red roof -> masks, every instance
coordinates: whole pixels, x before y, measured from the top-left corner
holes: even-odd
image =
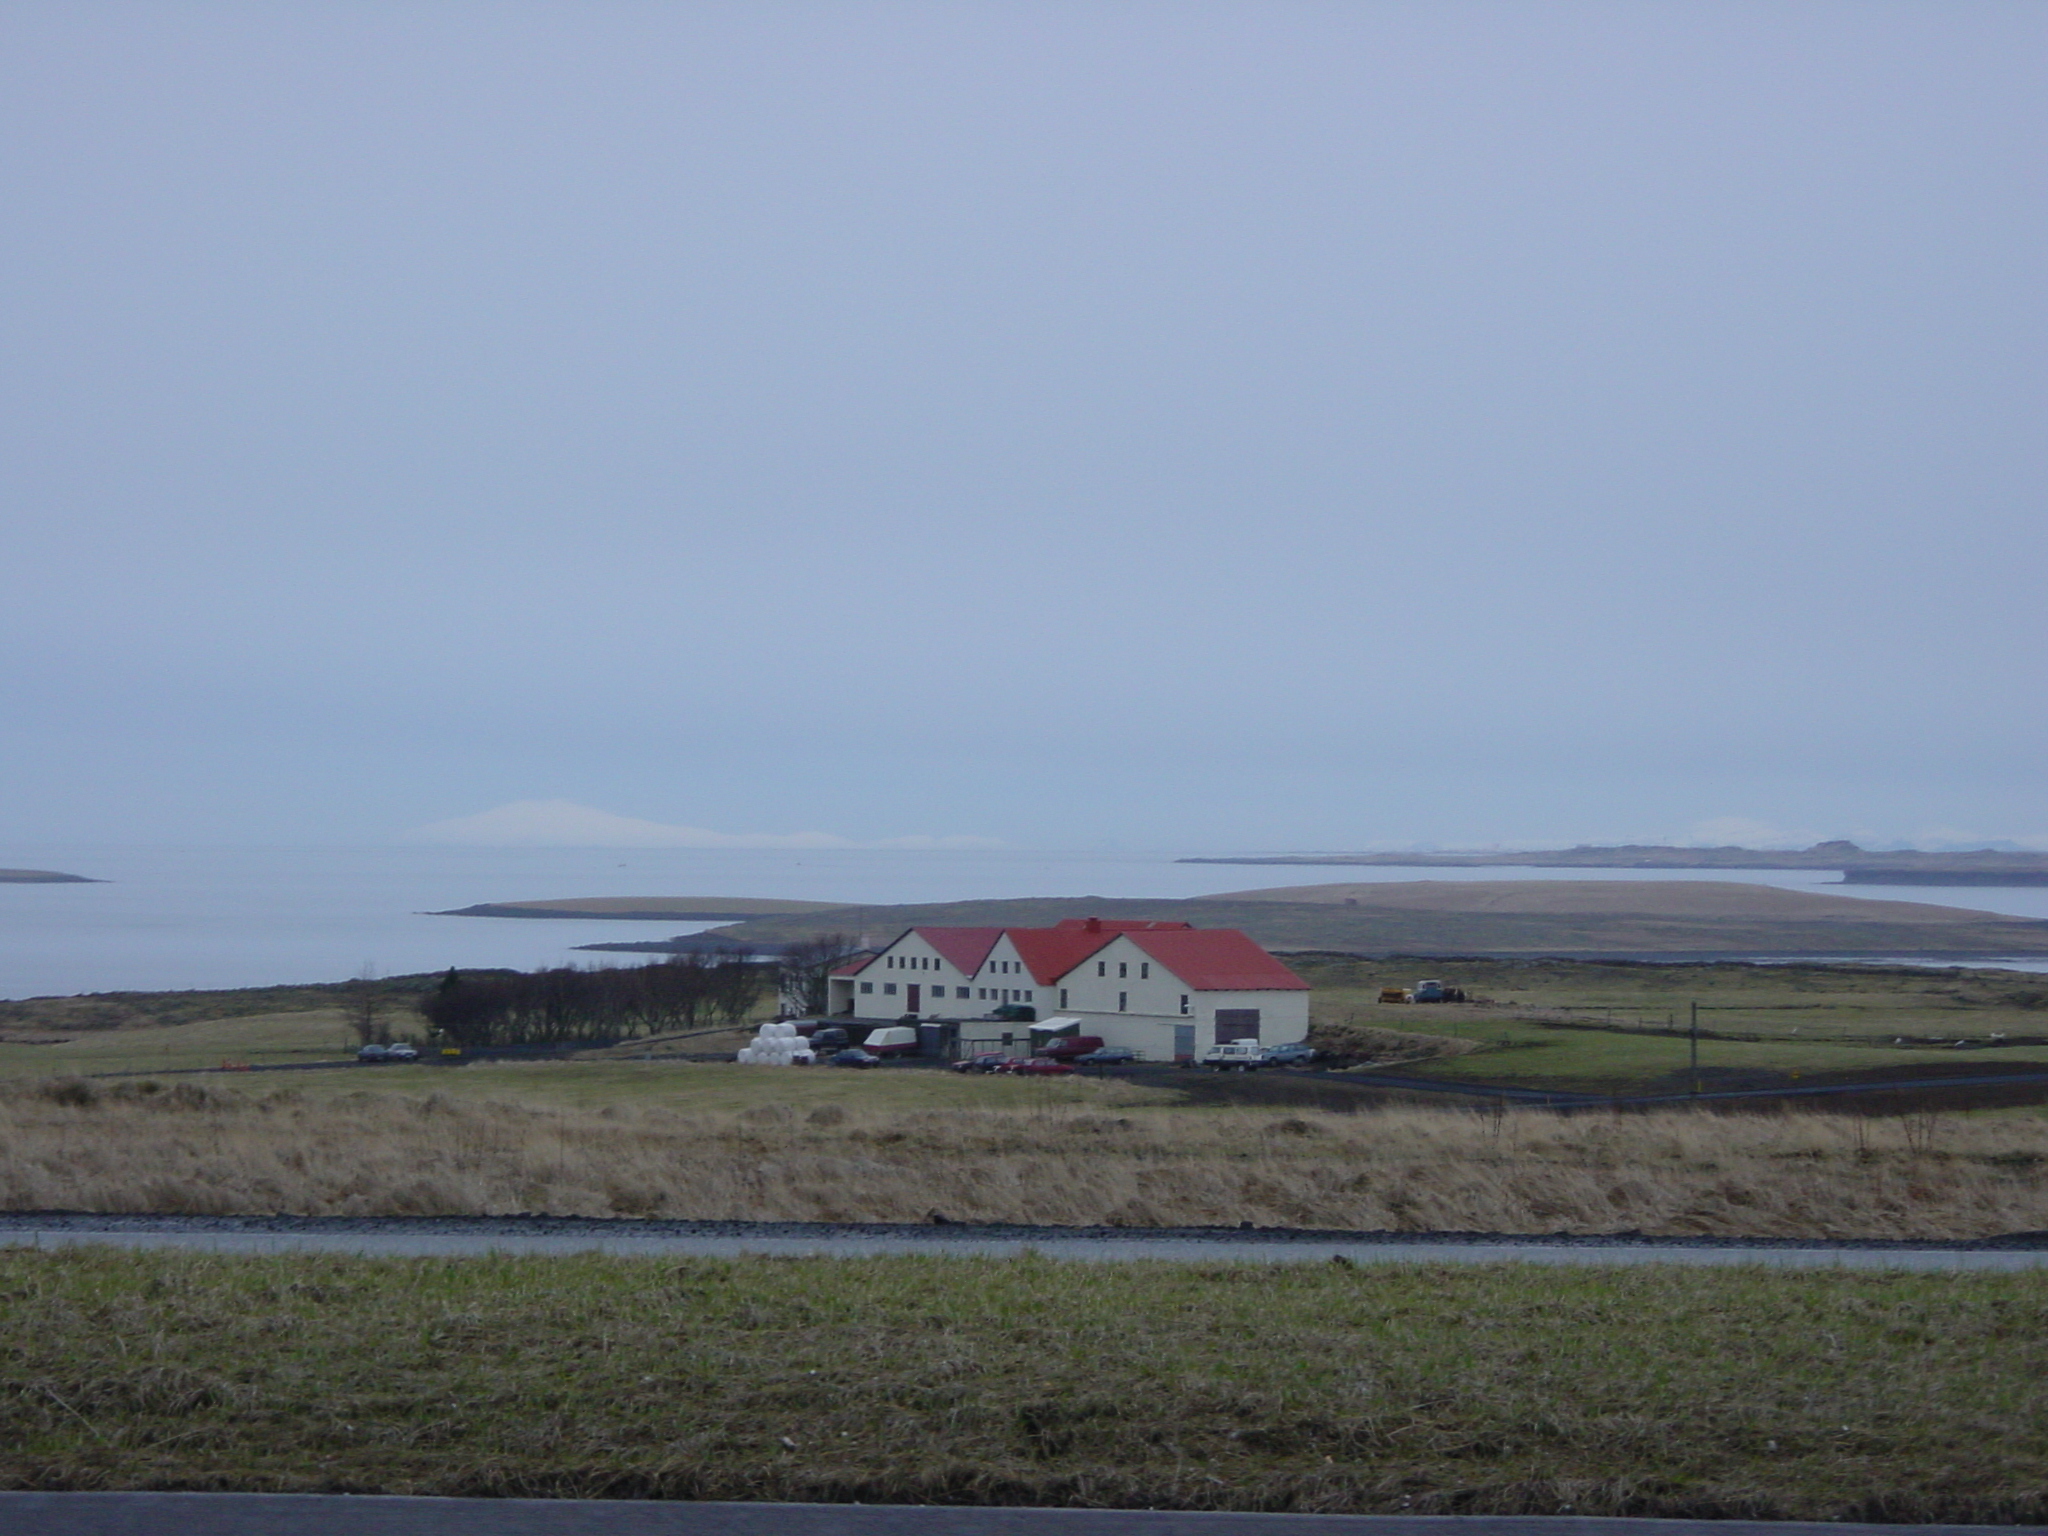
[[[1179,931],[1151,929],[1130,933],[1131,941],[1196,991],[1309,990],[1309,985],[1238,929],[1193,930],[1184,927]]]
[[[1052,985],[1118,937],[1127,937],[1192,989],[1204,991],[1307,990],[1308,985],[1239,930],[1199,930],[1184,922],[1090,918],[1064,920],[1051,928],[921,927],[906,931],[917,934],[963,974],[975,975],[1005,934],[1039,985]],[[876,957],[870,955],[835,970],[834,975],[856,975]]]
[[[920,927],[912,930],[926,941],[961,973],[971,976],[978,970],[1005,931],[1001,927],[931,928]]]
[[[1051,985],[1096,951],[1115,940],[1119,935],[1105,924],[1091,929],[1082,922],[1067,922],[1050,929],[1008,929],[1009,939],[1039,985]]]
[[[869,953],[834,967],[830,974],[836,976],[854,976],[879,957],[876,953]]]

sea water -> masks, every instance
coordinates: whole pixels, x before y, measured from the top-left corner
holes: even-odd
[[[672,921],[466,918],[432,914],[474,904],[594,896],[768,897],[881,904],[1015,897],[1184,897],[1283,885],[1346,881],[1556,879],[1711,879],[1761,883],[1859,898],[1908,900],[2048,919],[2048,888],[1841,887],[1829,871],[1669,871],[1178,864],[1176,853],[893,850],[334,848],[71,847],[0,848],[0,866],[56,869],[105,883],[0,886],[0,998],[106,991],[246,987],[464,968],[634,961],[640,957],[579,952],[580,944],[670,937],[715,925]]]

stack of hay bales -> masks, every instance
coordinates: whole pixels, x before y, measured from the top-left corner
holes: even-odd
[[[772,1065],[783,1066],[812,1064],[815,1057],[808,1043],[791,1023],[768,1023],[762,1025],[755,1039],[737,1053],[736,1060],[742,1064]]]

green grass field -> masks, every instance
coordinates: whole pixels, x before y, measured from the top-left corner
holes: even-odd
[[[1909,1064],[1952,1069],[1960,1062],[1991,1066],[2048,1062],[2048,978],[2020,971],[1879,970],[1861,967],[1607,964],[1565,961],[1305,961],[1296,966],[1315,986],[1311,1007],[1318,1022],[1421,1031],[1481,1042],[1487,1049],[1414,1068],[1430,1075],[1624,1091],[1665,1083],[1688,1067],[1689,1043],[1672,1035],[1617,1033],[1612,1027],[1685,1030],[1693,1002],[1700,1004],[1701,1064],[1704,1071],[1832,1074]],[[1463,1006],[1379,1004],[1381,988],[1411,986],[1425,974],[1462,987],[1475,1001]]]
[[[1349,1511],[2039,1522],[2048,1512],[2048,1277],[1627,1269],[1108,1265],[933,1259],[654,1262],[595,1258],[392,1261],[313,1257],[231,1258],[91,1250],[0,1253],[8,1391],[0,1396],[0,1484],[17,1488],[225,1489]]]
[[[2048,979],[2032,973],[1799,966],[1605,964],[1567,961],[1356,961],[1309,957],[1294,963],[1314,987],[1312,1010],[1317,1021],[1452,1036],[1481,1043],[1481,1052],[1402,1069],[1455,1077],[1623,1092],[1669,1084],[1688,1066],[1688,1044],[1669,1035],[1618,1033],[1607,1027],[1685,1027],[1691,1002],[1701,1004],[1701,1065],[1707,1072],[1844,1073],[1893,1066],[2048,1064]],[[0,1079],[204,1069],[231,1062],[261,1065],[335,1059],[353,1053],[354,1041],[331,987],[241,993],[124,995],[120,1000],[60,999],[1,1006]],[[591,1104],[612,1094],[635,1102],[676,1092],[675,1063],[634,1062],[638,1048],[629,1043],[565,1067],[469,1067],[445,1076],[452,1092],[472,1092],[479,1075],[491,1075],[522,1093],[546,1081],[545,1093],[566,1103]],[[1053,1084],[893,1086],[901,1073],[836,1074],[833,1086],[807,1081],[788,1088],[800,1102],[852,1093],[875,1102],[992,1103],[1011,1091],[1044,1099]],[[1439,976],[1485,1001],[1459,1007],[1378,1004],[1381,987],[1411,985],[1423,975]],[[399,1034],[421,1033],[403,990],[394,990],[387,1017]],[[746,1035],[737,1032],[653,1049],[735,1050]],[[329,1073],[294,1079],[311,1092],[330,1092]],[[390,1068],[409,1079],[433,1068]],[[266,1000],[291,1005],[250,1012]],[[102,1014],[127,1022],[108,1028]]]

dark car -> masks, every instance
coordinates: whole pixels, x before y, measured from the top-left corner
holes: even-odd
[[[1070,1058],[1074,1065],[1085,1067],[1100,1067],[1130,1064],[1139,1061],[1139,1053],[1132,1049],[1112,1046],[1104,1046]]]
[[[1006,1053],[999,1051],[977,1053],[951,1064],[951,1071],[979,1074],[1000,1071],[1011,1059]]]
[[[1104,1048],[1105,1043],[1100,1036],[1077,1036],[1054,1037],[1037,1049],[1033,1054],[1057,1061],[1072,1061],[1082,1056]]]
[[[829,1058],[828,1065],[839,1067],[864,1068],[878,1067],[883,1063],[881,1058],[859,1047],[851,1047],[837,1052]]]
[[[1267,1064],[1283,1066],[1306,1065],[1312,1062],[1317,1054],[1315,1049],[1304,1041],[1284,1044],[1269,1048],[1266,1054]]]
[[[814,1050],[843,1048],[848,1045],[849,1037],[846,1029],[836,1026],[822,1026],[814,1029],[809,1038]]]
[[[1015,1075],[1044,1076],[1075,1075],[1077,1069],[1065,1062],[1039,1057],[1010,1062],[1003,1070]]]

